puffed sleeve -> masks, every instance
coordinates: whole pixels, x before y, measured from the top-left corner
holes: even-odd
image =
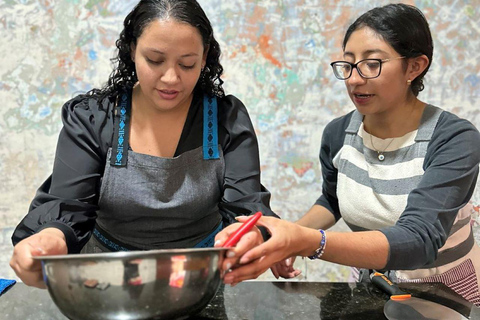
[[[241,215],[251,215],[260,210],[264,215],[278,217],[270,208],[270,194],[261,183],[260,178],[260,167],[259,152],[257,138],[246,108],[240,100],[230,95],[219,100],[218,114],[219,122],[219,130],[226,130],[225,141],[219,142],[222,144],[225,162],[224,192],[219,206],[224,222],[228,224],[236,221],[235,217]]]
[[[25,238],[47,228],[54,227],[60,229],[65,235],[69,253],[78,253],[88,240],[93,229],[96,216],[100,180],[104,170],[108,145],[111,141],[113,132],[113,118],[110,113],[108,99],[100,105],[96,99],[82,95],[67,102],[62,109],[62,115],[63,127],[59,135],[52,175],[39,188],[30,206],[28,213],[13,232],[12,241],[14,245]]]
[[[469,202],[475,188],[479,171],[480,149],[474,146],[480,146],[480,135],[476,128],[469,122],[446,112],[440,118],[429,145],[424,162],[424,174],[418,186],[409,194],[406,208],[394,226],[380,230],[388,239],[390,246],[390,253],[386,268],[395,270],[420,268],[435,261],[439,250],[445,243],[458,212],[463,207]]]

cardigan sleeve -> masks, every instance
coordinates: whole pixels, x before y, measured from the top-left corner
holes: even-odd
[[[69,253],[79,252],[91,235],[96,217],[99,187],[105,164],[108,145],[105,141],[110,142],[113,132],[113,117],[107,113],[108,103],[102,103],[102,108],[97,100],[91,97],[81,95],[67,102],[62,109],[62,117],[63,127],[59,135],[52,173],[41,186],[38,190],[30,206],[27,214],[16,228],[11,239],[14,245],[20,241],[46,228],[53,227],[60,229],[65,235]]]

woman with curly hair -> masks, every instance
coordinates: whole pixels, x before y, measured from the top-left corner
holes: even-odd
[[[269,208],[270,194],[261,185],[257,138],[245,107],[235,96],[224,94],[220,77],[223,71],[219,58],[221,52],[210,23],[203,10],[195,0],[141,0],[124,21],[124,28],[116,44],[118,49],[117,66],[104,87],[76,97],[66,103],[62,110],[63,128],[60,135],[52,174],[39,189],[26,216],[15,230],[12,239],[15,246],[11,265],[19,277],[28,285],[44,287],[40,265],[32,260],[31,255],[140,250],[213,246],[214,236],[225,226],[235,221],[235,217],[260,211],[267,215],[276,216]]]

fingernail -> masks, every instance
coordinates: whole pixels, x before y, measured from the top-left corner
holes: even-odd
[[[235,256],[235,252],[233,251],[228,251],[227,253],[227,257],[230,258],[236,257]]]
[[[287,265],[285,266],[290,266],[291,264],[291,260],[290,259],[286,259],[285,264]]]
[[[239,262],[241,264],[245,264],[249,262],[249,259],[247,258],[241,258]]]
[[[230,270],[232,265],[230,265],[232,264],[228,262],[226,265],[226,269],[229,270]]]
[[[214,246],[217,246],[220,242],[221,244],[221,240],[216,240],[214,244]]]

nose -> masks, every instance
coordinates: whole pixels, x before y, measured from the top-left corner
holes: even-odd
[[[179,75],[175,67],[169,67],[163,74],[161,78],[161,81],[165,83],[169,83],[169,84],[178,82],[179,78]]]
[[[364,84],[366,81],[366,79],[362,77],[359,73],[357,68],[352,69],[352,73],[349,79],[346,80],[349,85],[355,85]]]

